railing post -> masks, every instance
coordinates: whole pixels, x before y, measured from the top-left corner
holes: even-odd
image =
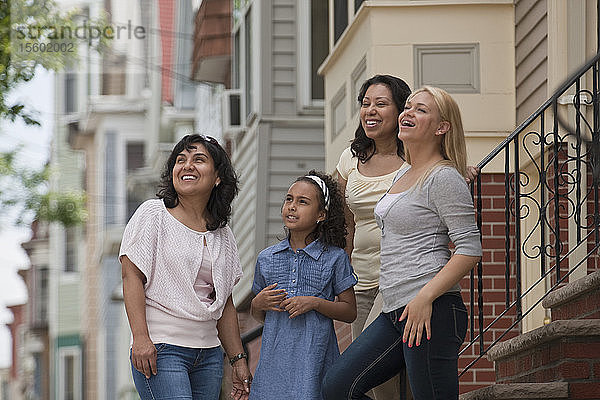
[[[555,98],[552,105],[553,109],[553,129],[554,151],[554,198],[554,208],[555,244],[554,242],[555,250],[555,265],[556,281],[560,281],[560,255],[562,251],[562,245],[560,239],[560,220],[559,175],[559,156],[561,147],[560,144],[560,138],[558,132],[558,100]]]
[[[600,220],[599,209],[598,186],[598,178],[600,174],[599,166],[600,137],[599,139],[600,113],[600,94],[598,90],[598,75],[599,71],[598,66],[599,62],[598,61],[592,66],[593,76],[593,91],[592,89],[593,119],[592,146],[592,174],[593,184],[592,182],[594,201],[594,221],[595,245],[598,246],[600,242],[600,237],[599,224]]]
[[[518,144],[519,137],[515,135],[514,142],[514,184],[515,202],[514,200],[515,208],[515,244],[516,290],[516,318],[521,320],[522,314],[521,283],[521,237],[520,214],[521,210],[520,199],[520,176],[519,153],[519,142]]]
[[[510,307],[510,240],[510,181],[510,146],[506,144],[505,151],[505,249],[506,253],[505,262],[505,305],[507,309]]]
[[[480,260],[477,265],[478,289],[478,312],[480,340],[480,354],[484,354],[485,347],[484,346],[484,323],[483,300],[483,276],[482,261]],[[477,210],[479,211],[477,214],[477,224],[479,229],[480,235],[480,241],[482,238],[482,215],[481,176],[482,175],[478,174],[476,182],[477,182],[477,191],[478,195],[477,202]]]
[[[545,126],[545,115],[543,112],[540,116],[540,147],[541,145],[540,154],[540,193],[540,252],[541,260],[540,264],[542,277],[546,272],[546,244],[545,242],[546,238],[546,213],[547,209],[546,204],[546,196],[547,178],[544,164],[545,160],[545,147],[546,143]]]

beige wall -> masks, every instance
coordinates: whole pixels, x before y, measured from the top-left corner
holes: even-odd
[[[502,1],[461,4],[457,2],[440,1],[414,2],[403,1],[391,2],[367,1],[350,22],[350,26],[335,45],[320,70],[325,79],[326,103],[325,139],[326,143],[326,168],[330,173],[334,170],[339,156],[352,138],[358,122],[358,113],[352,111],[352,104],[357,100],[353,95],[351,73],[364,56],[366,63],[366,78],[378,73],[386,73],[401,77],[414,89],[415,75],[413,57],[413,46],[425,44],[452,44],[479,43],[480,93],[453,95],[461,107],[468,141],[469,164],[475,164],[500,142],[515,127],[514,54],[514,13],[512,1]],[[332,141],[332,117],[331,100],[342,86],[346,86],[346,125]]]

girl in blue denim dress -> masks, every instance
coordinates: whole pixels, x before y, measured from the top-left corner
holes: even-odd
[[[346,230],[342,197],[334,180],[328,175],[310,171],[308,175],[298,178],[289,188],[281,209],[282,217],[287,233],[287,239],[262,251],[258,256],[252,290],[256,295],[251,304],[252,315],[264,323],[260,356],[250,394],[250,400],[284,399],[289,400],[322,400],[321,384],[326,371],[339,356],[339,349],[333,323],[333,319],[351,323],[356,317],[356,306],[353,286],[358,282],[344,249]]]

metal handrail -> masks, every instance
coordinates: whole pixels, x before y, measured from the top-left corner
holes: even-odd
[[[470,339],[461,351],[461,356],[479,344],[478,355],[460,372],[461,376],[472,367],[495,345],[516,329],[526,316],[530,314],[550,292],[565,282],[577,267],[587,263],[590,258],[598,256],[600,245],[600,51],[559,86],[552,96],[546,101],[477,165],[482,171],[494,159],[504,156],[505,220],[504,249],[493,249],[504,253],[505,309],[501,313],[495,310],[492,322],[484,324],[485,291],[483,287],[484,267],[485,262],[481,261],[470,276]],[[521,277],[522,259],[539,260],[540,278],[521,293]],[[486,216],[481,200],[485,195],[481,173],[471,187],[477,211],[477,223],[481,231]],[[558,113],[559,99],[572,88],[574,92],[572,99],[574,130]],[[522,300],[542,284],[546,284],[543,294],[524,310]],[[522,229],[521,222],[536,212],[538,217],[529,231]],[[571,229],[577,232],[577,243],[570,243],[562,237]],[[494,326],[501,320],[510,318],[509,327],[503,330]],[[590,90],[582,79],[592,73],[592,86]],[[587,182],[581,171],[591,170],[591,182]],[[589,112],[581,106],[592,106],[593,121],[588,121]],[[561,269],[568,261],[576,266],[566,271]],[[532,179],[521,165],[526,165],[535,175]],[[571,228],[564,228],[560,222],[570,220]],[[496,338],[484,340],[496,328]],[[575,257],[583,246],[586,250],[580,258]],[[511,147],[514,162],[511,169]],[[509,230],[514,225],[514,236]],[[539,131],[533,126],[539,122]],[[559,125],[564,127],[559,133]],[[548,117],[550,109],[553,116]]]

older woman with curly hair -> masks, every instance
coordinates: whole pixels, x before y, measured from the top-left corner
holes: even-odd
[[[122,267],[124,301],[132,333],[131,362],[134,382],[141,399],[170,398],[201,399],[219,399],[223,370],[223,347],[233,367],[233,399],[247,399],[251,380],[240,338],[237,316],[231,297],[232,289],[242,275],[235,239],[227,223],[231,210],[231,203],[238,191],[236,174],[226,153],[215,139],[199,135],[186,135],[174,148],[165,166],[157,199],[148,200],[139,207],[126,226],[119,254]]]

